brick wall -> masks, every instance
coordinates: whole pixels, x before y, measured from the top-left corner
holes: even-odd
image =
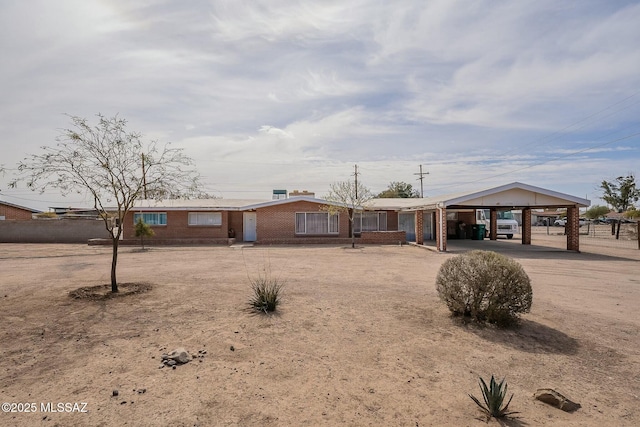
[[[341,212],[339,215],[339,235],[333,235],[314,236],[306,235],[295,235],[295,214],[303,212],[321,212],[321,204],[305,201],[295,202],[271,206],[257,209],[257,239],[259,243],[284,242],[297,239],[332,240],[332,239],[349,237],[349,223],[348,214]]]
[[[424,244],[424,212],[421,210],[417,210],[415,213],[416,218],[415,220],[416,228],[415,232],[416,234],[416,243],[420,245]]]
[[[188,226],[188,211],[167,211],[167,226],[151,226],[154,232],[154,236],[145,240],[151,241],[155,239],[159,240],[176,239],[228,239],[229,211],[222,211],[222,226]],[[125,218],[124,225],[124,239],[136,239],[135,234],[134,212],[130,211]],[[142,211],[135,211],[136,214]]]
[[[530,208],[524,208],[522,211],[522,225],[521,229],[522,237],[522,244],[529,245],[531,244],[531,237],[532,229],[531,231],[532,219],[532,213]]]
[[[32,212],[28,210],[22,209],[12,206],[10,206],[0,203],[0,217],[4,216],[6,220],[32,220]]]
[[[394,211],[386,211],[387,215],[387,231],[397,231],[398,229],[398,212]]]
[[[243,212],[234,211],[230,211],[228,214],[228,218],[229,228],[233,228],[235,232],[235,238],[240,240],[243,235]]]
[[[579,211],[577,207],[569,207],[567,210],[567,223],[565,227],[565,231],[567,235],[567,250],[573,250],[579,252]]]
[[[368,232],[365,231],[361,233],[361,238],[357,241],[363,244],[394,244],[392,245],[402,244],[406,243],[406,231],[390,231]]]

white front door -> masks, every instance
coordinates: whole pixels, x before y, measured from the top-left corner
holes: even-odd
[[[257,237],[256,224],[257,214],[254,212],[243,212],[243,241],[247,242],[251,242],[256,241]]]

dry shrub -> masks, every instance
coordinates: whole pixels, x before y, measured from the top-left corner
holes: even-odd
[[[529,277],[519,263],[508,257],[489,251],[474,251],[452,258],[444,262],[439,271],[436,280],[436,287],[440,298],[445,302],[452,313],[457,316],[465,316],[477,321],[493,323],[499,326],[507,326],[516,322],[519,314],[529,312],[532,304],[532,290]]]

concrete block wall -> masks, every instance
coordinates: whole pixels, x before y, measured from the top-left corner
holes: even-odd
[[[12,220],[0,221],[0,243],[87,243],[88,240],[98,238],[110,238],[109,232],[106,229],[105,223],[101,220],[87,219],[36,219],[34,220]]]

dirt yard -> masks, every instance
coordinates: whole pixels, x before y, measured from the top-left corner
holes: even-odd
[[[506,377],[517,417],[503,422],[508,426],[640,426],[640,251],[581,246],[582,254],[562,251],[563,238],[535,236],[534,243],[549,247],[523,246],[516,240],[450,242],[450,253],[440,254],[412,246],[369,246],[353,250],[341,247],[155,247],[145,252],[129,247],[121,248],[118,272],[119,282],[149,282],[154,288],[147,293],[100,301],[70,299],[69,290],[109,283],[110,248],[79,245],[0,245],[0,396],[18,412],[0,413],[0,425],[7,426],[440,426],[482,426],[488,424],[467,393],[481,397],[477,377]],[[524,316],[521,329],[504,331],[457,323],[437,298],[434,282],[439,267],[445,259],[473,248],[497,250],[518,259],[532,279],[534,301],[531,313]],[[285,297],[278,314],[269,317],[248,311],[249,279],[265,271],[285,282]],[[532,399],[537,388],[553,388],[583,406],[569,414]],[[175,369],[162,366],[161,355],[181,346],[200,357]]]

